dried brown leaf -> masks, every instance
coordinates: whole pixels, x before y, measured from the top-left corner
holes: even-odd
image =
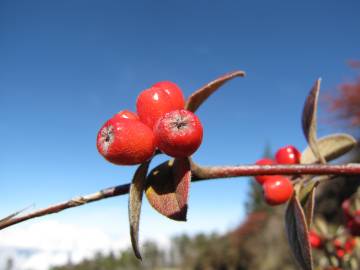
[[[304,213],[300,203],[295,193],[288,204],[285,215],[286,232],[291,250],[299,266],[304,270],[312,270],[313,268],[311,249],[308,237],[308,229]]]
[[[356,146],[357,142],[355,138],[350,135],[342,133],[334,134],[323,137],[317,140],[317,145],[321,155],[328,161],[330,161],[342,156],[351,150]],[[309,146],[303,152],[301,158],[301,163],[306,164],[319,163],[319,158],[315,156],[313,152]]]
[[[129,212],[130,233],[132,246],[136,257],[141,260],[141,256],[139,248],[139,224],[141,211],[142,199],[145,186],[147,172],[148,170],[149,162],[145,162],[138,167],[134,175],[132,182],[130,186],[129,195]]]
[[[224,75],[213,81],[205,85],[193,93],[188,99],[186,103],[185,108],[190,111],[195,112],[205,100],[223,85],[228,81],[234,78],[239,77],[243,77],[245,76],[245,72],[241,71],[235,71]]]
[[[321,79],[318,79],[313,87],[310,92],[305,102],[302,115],[302,126],[305,137],[309,145],[315,156],[319,159],[321,163],[325,164],[326,160],[322,157],[317,144],[317,115],[318,99],[320,88]]]
[[[149,202],[159,213],[171,219],[179,221],[186,221],[189,188],[191,180],[191,176],[190,163],[188,158],[183,159],[177,159],[168,161],[161,164],[152,170],[147,178],[146,195]]]

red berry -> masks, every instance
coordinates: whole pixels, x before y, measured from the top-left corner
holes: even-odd
[[[309,230],[309,240],[311,247],[317,249],[321,249],[323,246],[323,242],[321,238],[316,232],[311,230],[310,232]]]
[[[119,112],[113,116],[114,119],[121,118],[131,119],[135,120],[139,120],[139,118],[136,113],[126,110],[123,110]]]
[[[167,155],[178,158],[187,157],[193,154],[199,147],[202,141],[203,133],[203,129],[200,121],[196,115],[189,111],[185,110],[176,110],[167,113],[159,119],[154,127],[154,132],[158,148]]]
[[[158,82],[153,85],[152,87],[154,88],[158,88],[163,90],[171,97],[171,101],[173,106],[179,109],[183,109],[185,104],[185,101],[184,96],[181,89],[180,90],[179,86],[174,83],[170,81],[161,81],[163,82]]]
[[[147,126],[138,120],[129,119],[118,117],[114,117],[106,122],[99,131],[97,137],[97,148],[100,154],[107,160],[115,164],[122,165],[132,165],[141,163],[149,159],[153,154],[155,150],[155,139],[152,130]]]
[[[360,236],[360,224],[355,221],[355,219],[352,219],[347,221],[346,226],[351,235],[356,236]]]
[[[336,254],[339,259],[340,257],[340,259],[344,257],[345,253],[346,252],[342,249],[338,249],[337,251],[336,249]]]
[[[254,177],[258,183],[262,185],[265,182],[269,179],[273,178],[278,176],[270,175],[258,175]],[[264,158],[259,160],[256,162],[256,165],[272,165],[276,164],[276,162],[268,158]]]
[[[341,241],[339,239],[335,239],[333,240],[333,244],[335,248],[336,249],[342,249],[343,246]]]
[[[136,104],[137,110],[140,120],[151,128],[153,128],[158,119],[164,115],[168,112],[175,110],[183,109],[185,105],[185,100],[181,90],[174,83],[168,82],[161,82],[156,84],[150,88],[143,91],[138,96]]]
[[[350,236],[345,243],[344,248],[345,248],[345,252],[348,253],[352,253],[353,250],[356,244],[356,239]]]
[[[266,202],[270,205],[277,205],[282,204],[289,200],[291,197],[293,193],[293,185],[291,181],[287,178],[282,176],[277,176],[266,181],[263,185],[264,194]]]
[[[275,157],[276,157],[276,161],[280,164],[300,164],[301,154],[294,146],[289,145],[279,149],[276,154]]]

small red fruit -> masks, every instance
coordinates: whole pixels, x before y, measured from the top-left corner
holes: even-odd
[[[346,252],[342,249],[338,249],[337,251],[336,249],[336,254],[339,259],[340,257],[340,259],[344,257],[345,253]]]
[[[309,230],[309,240],[311,247],[317,249],[321,249],[323,246],[323,242],[321,238],[315,231],[311,230],[310,232]]]
[[[172,157],[179,158],[187,157],[193,154],[199,147],[202,141],[203,133],[203,129],[200,121],[196,115],[189,111],[182,109],[184,110],[177,110],[169,112],[159,119],[154,127],[154,132],[156,140],[156,143],[159,149],[166,154]]]
[[[185,102],[184,96],[181,89],[180,89],[178,85],[170,81],[161,81],[163,82],[158,82],[153,85],[152,87],[161,89],[164,91],[171,97],[172,105],[177,108],[182,109],[184,108]]]
[[[265,182],[269,179],[276,177],[278,177],[275,175],[259,175],[255,176],[255,178],[258,183],[262,185]],[[259,160],[256,162],[256,165],[275,165],[276,163],[276,162],[268,158],[264,158]]]
[[[301,159],[301,153],[293,146],[289,145],[279,149],[276,154],[275,157],[276,157],[276,161],[280,164],[299,164]]]
[[[124,118],[128,119],[139,120],[139,118],[136,113],[126,110],[123,110],[119,112],[113,116],[114,119],[119,118]]]
[[[291,181],[287,178],[282,176],[277,176],[266,181],[263,185],[263,189],[266,202],[270,205],[277,205],[282,204],[284,203],[290,199],[293,193],[293,185]]]
[[[335,239],[333,240],[333,244],[335,248],[336,249],[342,249],[343,245],[341,241],[339,239]]]
[[[351,235],[356,236],[360,236],[360,224],[354,219],[352,219],[347,221],[346,226]]]
[[[160,82],[145,90],[140,93],[137,99],[136,105],[139,118],[143,122],[151,128],[153,128],[158,119],[164,115],[168,112],[175,110],[183,109],[185,105],[185,100],[183,94],[181,90],[176,84],[169,82]]]
[[[352,253],[353,250],[356,244],[356,239],[350,236],[346,241],[344,247],[346,253]]]
[[[106,122],[99,131],[97,137],[97,148],[100,154],[107,160],[115,164],[122,165],[130,165],[139,164],[149,159],[153,154],[155,150],[155,139],[152,130],[147,126],[138,120],[122,118],[123,117],[114,117]]]

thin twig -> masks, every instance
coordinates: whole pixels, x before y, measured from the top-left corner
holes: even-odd
[[[300,175],[304,174],[309,175],[360,175],[360,164],[334,165],[261,165],[222,166],[204,167],[200,166],[192,162],[192,166],[191,167],[193,175],[192,181],[194,182],[211,179],[237,177],[242,176],[269,175]],[[130,183],[118,186],[107,188],[95,193],[74,198],[68,201],[53,205],[21,216],[0,220],[0,230],[27,220],[43,216],[60,212],[67,209],[80,206],[88,203],[97,201],[108,198],[127,194],[129,191]]]

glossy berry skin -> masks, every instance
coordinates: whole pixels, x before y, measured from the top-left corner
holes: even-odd
[[[323,246],[323,242],[321,238],[317,233],[313,231],[309,231],[309,241],[312,248],[317,249],[321,249]]]
[[[269,205],[279,205],[284,203],[288,201],[291,197],[293,193],[293,185],[289,179],[285,177],[281,176],[277,176],[268,180],[263,184],[263,188],[265,200]]]
[[[128,110],[123,110],[119,112],[113,116],[114,119],[121,118],[123,118],[135,120],[140,120],[137,114]]]
[[[180,158],[191,156],[199,147],[202,141],[203,135],[203,129],[199,118],[191,112],[186,110],[176,110],[167,113],[159,119],[154,127],[155,140],[158,148],[163,152],[171,157]]]
[[[140,93],[137,99],[136,103],[137,113],[141,121],[151,128],[153,128],[158,119],[164,115],[168,112],[175,110],[183,109],[185,105],[185,100],[183,94],[181,90],[176,84],[169,82],[159,82],[150,88],[145,90]]]
[[[133,165],[142,163],[149,159],[154,153],[156,147],[155,144],[155,139],[151,129],[140,121],[139,120],[129,119],[118,117],[114,117],[106,122],[99,131],[97,137],[97,148],[100,154],[107,160],[112,163],[119,165]]]
[[[179,109],[183,109],[185,105],[185,101],[184,96],[182,91],[178,85],[170,81],[160,81],[162,82],[158,82],[153,85],[152,88],[157,88],[162,90],[166,92],[171,98],[172,104],[173,106],[178,108]]]
[[[301,153],[293,146],[289,145],[281,148],[278,150],[275,156],[277,163],[282,164],[299,164],[301,159]]]
[[[264,183],[269,179],[276,177],[278,177],[275,175],[257,175],[259,176],[255,176],[255,180],[260,184],[262,185]],[[256,163],[256,165],[274,165],[277,163],[271,159],[267,158],[264,158],[259,160]]]

